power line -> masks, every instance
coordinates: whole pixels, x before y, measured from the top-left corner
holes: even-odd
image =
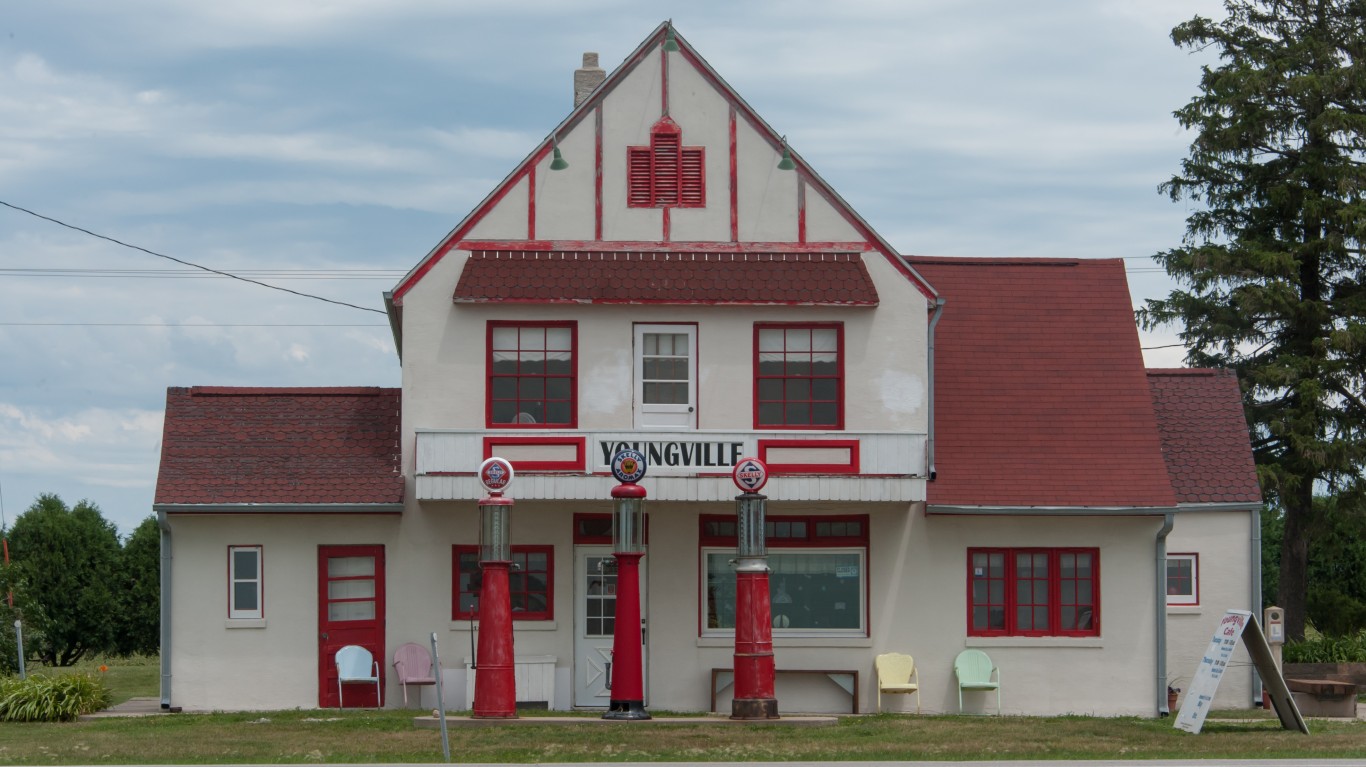
[[[0,199],[0,205],[87,235],[125,247],[218,275],[238,280],[270,289],[288,293],[298,296],[375,313],[387,314],[383,311],[348,303],[269,284],[207,267],[124,242],[35,212]]]
[[[116,322],[0,322],[0,326],[13,327],[154,327],[184,329],[201,328],[305,328],[316,327],[339,328],[345,327],[364,328],[384,328],[389,326],[383,324],[281,323],[242,323],[196,324]]]

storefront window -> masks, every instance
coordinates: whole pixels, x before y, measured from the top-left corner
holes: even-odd
[[[774,636],[865,636],[867,632],[867,516],[860,515],[824,517],[788,516],[769,517],[767,524],[770,608]],[[734,544],[735,527],[733,517],[707,516],[701,519],[702,592],[701,599],[703,634],[728,635],[735,629],[736,574],[731,564],[736,555]]]

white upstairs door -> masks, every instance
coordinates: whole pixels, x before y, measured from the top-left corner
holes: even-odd
[[[575,643],[573,705],[579,708],[607,708],[611,700],[610,682],[615,623],[617,581],[615,563],[610,546],[590,546],[580,545],[575,547]],[[642,626],[642,675],[643,689],[648,701],[648,635]],[[647,615],[647,579],[643,560],[640,575],[642,617]]]
[[[696,347],[697,326],[693,324],[636,324],[634,339],[635,371],[635,420],[637,429],[670,430],[691,430],[696,428],[697,380]]]

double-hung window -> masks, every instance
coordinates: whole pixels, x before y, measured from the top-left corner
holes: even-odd
[[[1194,553],[1167,554],[1166,565],[1166,600],[1168,605],[1180,605],[1191,606],[1199,604],[1199,555]]]
[[[838,324],[781,324],[761,323],[755,325],[755,428],[815,428],[843,429],[844,376],[843,351],[843,326]]]
[[[552,546],[536,545],[512,545],[511,550],[512,567],[509,576],[509,589],[513,619],[520,621],[545,621],[553,619],[553,589],[554,559]],[[470,545],[455,545],[453,549],[454,598],[453,620],[472,620],[478,618],[480,592],[482,585],[482,572],[479,565],[479,547]]]
[[[767,517],[765,535],[768,549],[769,587],[773,634],[777,636],[867,636],[868,627],[867,597],[868,519],[867,515],[821,516],[784,516]],[[701,621],[703,635],[730,635],[734,632],[736,615],[736,575],[730,561],[735,558],[736,532],[735,516],[705,516],[700,519],[700,538],[702,582]]]
[[[968,634],[972,636],[1099,636],[1099,567],[1098,548],[974,548],[968,550]]]
[[[572,322],[490,322],[488,326],[487,401],[487,426],[504,428],[576,428],[577,400],[577,373],[576,324]]]
[[[260,619],[264,617],[263,600],[263,569],[262,546],[258,545],[230,546],[228,550],[229,568],[229,601],[228,618],[236,620],[249,619]]]

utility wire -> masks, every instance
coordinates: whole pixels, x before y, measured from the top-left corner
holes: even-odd
[[[218,275],[307,298],[375,313],[387,314],[383,311],[327,298],[265,283],[207,267],[124,242],[35,212],[0,199],[1,205],[72,230],[125,247]]]
[[[383,324],[300,323],[194,323],[190,324],[139,322],[0,322],[0,326],[13,327],[153,327],[182,329],[199,328],[249,328],[320,327],[360,327],[381,328],[390,326]]]

